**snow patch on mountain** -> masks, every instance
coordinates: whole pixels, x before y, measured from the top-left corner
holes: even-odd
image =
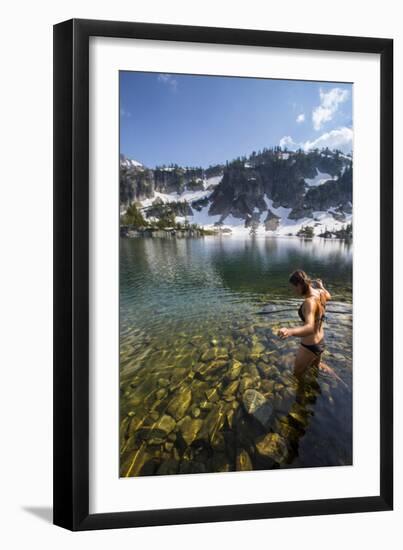
[[[298,220],[294,220],[286,218],[282,218],[277,229],[273,231],[266,231],[264,224],[260,223],[255,230],[256,236],[276,236],[283,237],[296,235],[300,229],[307,226],[312,227],[315,237],[327,230],[330,231],[336,231],[342,229],[346,224],[351,222],[352,216],[347,214],[344,222],[335,220],[330,212],[315,212],[315,218],[303,218]],[[232,224],[228,216],[225,221],[222,227],[228,227],[232,230],[232,234],[236,236],[245,236],[250,234],[250,227],[244,227],[244,224],[239,223],[240,219],[236,219],[237,225]]]
[[[324,183],[329,180],[336,180],[337,178],[338,177],[333,177],[329,174],[322,172],[321,172],[317,169],[316,168],[317,173],[315,177],[313,178],[305,178],[305,183],[310,187],[315,187]]]
[[[281,206],[276,208],[273,207],[273,200],[269,199],[265,193],[264,198],[264,200],[267,206],[267,210],[271,210],[274,214],[280,218],[280,223],[285,223],[288,221],[293,222],[293,220],[289,220],[289,218],[288,217],[292,210],[292,208],[286,208]],[[261,221],[263,222],[263,217],[262,215]]]
[[[192,207],[193,215],[188,217],[188,220],[190,224],[194,223],[204,227],[209,228],[213,226],[217,221],[218,223],[222,215],[216,215],[212,216],[208,214],[209,208],[210,205],[205,206],[199,211]],[[183,217],[178,220],[178,216],[176,221],[185,221]]]
[[[133,159],[129,159],[125,157],[120,159],[122,160],[120,161],[121,165],[125,166],[129,168],[131,167],[140,168],[144,168],[144,165],[138,161]]]
[[[213,176],[205,179],[204,181],[204,185],[205,189],[216,187],[221,181],[223,176],[221,175],[217,175],[219,176]]]
[[[200,200],[206,198],[210,197],[211,191],[207,190],[189,191],[186,190],[182,193],[170,193],[168,194],[155,191],[153,197],[141,201],[141,206],[144,208],[151,206],[158,197],[163,203],[177,202],[181,202],[185,201],[189,203]]]
[[[222,175],[207,178],[202,180],[204,189],[200,190],[189,190],[185,189],[182,193],[165,193],[154,191],[154,195],[151,197],[141,201],[141,208],[149,208],[157,198],[164,203],[175,202],[181,202],[186,201],[191,205],[193,202],[208,198],[211,194],[214,188],[219,184],[222,179]]]

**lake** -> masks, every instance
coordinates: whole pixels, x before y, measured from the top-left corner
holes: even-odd
[[[237,237],[229,235],[194,238],[121,238],[120,247],[120,476],[183,474],[285,468],[348,465],[352,463],[352,244],[340,240],[261,237]],[[328,304],[325,326],[326,349],[322,361],[332,368],[338,377],[311,368],[303,382],[298,382],[292,374],[292,366],[299,339],[279,340],[277,330],[282,326],[300,325],[297,310],[300,303],[290,292],[288,277],[296,269],[303,269],[313,278],[320,277],[333,296]]]

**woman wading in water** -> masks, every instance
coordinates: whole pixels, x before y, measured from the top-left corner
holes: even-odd
[[[289,328],[284,327],[279,330],[278,334],[282,340],[291,336],[301,337],[300,345],[295,359],[294,370],[294,374],[297,378],[301,378],[304,374],[308,367],[314,364],[322,370],[330,373],[335,377],[334,371],[321,362],[321,356],[325,348],[323,324],[325,317],[325,310],[326,302],[331,299],[331,295],[324,287],[320,279],[316,280],[317,288],[313,287],[312,282],[305,272],[301,270],[297,270],[290,276],[289,281],[293,290],[297,296],[303,297],[304,301],[301,305],[298,311],[299,316],[304,326]]]

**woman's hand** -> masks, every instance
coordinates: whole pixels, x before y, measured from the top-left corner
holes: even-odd
[[[323,283],[321,279],[316,279],[317,287],[324,290],[324,288]]]
[[[281,339],[285,339],[288,337],[292,335],[291,329],[285,328],[287,327],[283,327],[278,330],[278,335]]]
[[[327,289],[325,288],[321,279],[316,279],[318,289],[324,291],[325,295],[327,301],[331,300],[331,295]]]

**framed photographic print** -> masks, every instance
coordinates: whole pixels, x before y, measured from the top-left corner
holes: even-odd
[[[393,507],[393,45],[390,39],[128,22],[70,20],[54,26],[54,524],[73,530],[83,530],[389,510]]]

